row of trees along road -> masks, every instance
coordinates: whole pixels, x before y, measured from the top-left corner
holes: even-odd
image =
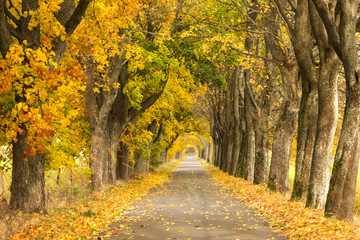
[[[188,137],[192,141],[200,141],[205,148],[201,152],[209,158],[208,135],[212,138],[214,164],[230,174],[258,184],[267,184],[270,189],[289,194],[289,164],[296,134],[296,170],[295,181],[291,195],[293,200],[306,200],[307,206],[326,210],[326,214],[348,219],[352,219],[359,157],[360,95],[357,48],[358,14],[358,1],[344,0],[323,1],[319,0],[230,1],[216,0],[140,1],[82,0],[78,1],[7,0],[0,3],[0,57],[1,145],[12,145],[12,177],[10,207],[27,212],[45,211],[45,172],[51,169],[75,167],[74,159],[83,156],[91,174],[89,187],[94,190],[102,190],[106,184],[114,185],[117,179],[128,180],[133,174],[146,172],[165,160],[176,139],[187,133],[195,133],[204,137]],[[341,128],[337,128],[339,111],[342,123]],[[335,159],[333,152],[334,138],[336,145]]]
[[[178,36],[190,28],[182,26],[180,12],[184,2],[154,1],[74,1],[70,0],[49,2],[40,0],[9,1],[0,2],[0,57],[1,145],[7,145],[1,157],[1,172],[9,168],[12,172],[10,207],[29,213],[46,211],[45,173],[58,169],[58,181],[62,169],[75,170],[79,164],[89,166],[81,174],[90,173],[89,186],[92,190],[100,191],[107,185],[114,185],[117,179],[128,180],[130,176],[148,171],[175,154],[166,154],[181,134],[194,132],[207,136],[209,125],[196,119],[190,108],[195,95],[204,90],[201,83],[221,79],[213,76],[211,72],[201,78],[193,74],[189,66],[195,66],[201,61],[195,60],[186,64],[179,47],[183,39]],[[210,61],[202,64],[210,69],[217,69]],[[3,166],[10,162],[12,166]]]
[[[291,195],[293,200],[305,199],[307,206],[325,210],[325,215],[335,215],[342,219],[352,219],[359,159],[359,83],[358,48],[357,30],[359,30],[358,17],[358,1],[287,1],[277,0],[267,3],[254,0],[245,3],[234,1],[214,1],[208,9],[200,11],[205,15],[193,17],[198,21],[207,25],[206,30],[214,37],[207,41],[212,43],[211,54],[217,54],[219,69],[226,79],[227,87],[222,89],[211,87],[205,106],[211,117],[211,133],[214,144],[215,165],[230,174],[246,179],[257,184],[267,184],[268,188],[289,194],[289,164],[294,136],[296,132],[296,170],[295,181]],[[339,112],[339,101],[342,120],[341,131],[335,139]],[[334,138],[336,141],[336,153],[333,157]],[[337,92],[346,91],[345,96],[339,97]],[[338,87],[338,81],[347,85]],[[271,157],[267,154],[271,146]]]

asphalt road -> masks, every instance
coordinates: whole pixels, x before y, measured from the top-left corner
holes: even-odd
[[[269,228],[267,223],[262,220],[251,210],[241,205],[240,201],[232,195],[230,190],[222,189],[222,186],[214,181],[206,172],[200,163],[192,156],[188,156],[186,160],[172,173],[171,180],[161,188],[156,189],[149,195],[140,201],[134,206],[128,212],[124,214],[124,220],[110,225],[111,230],[106,233],[111,233],[110,239],[152,239],[156,240],[171,239],[203,240],[218,239],[224,240],[231,239],[251,240],[256,239],[285,239]]]

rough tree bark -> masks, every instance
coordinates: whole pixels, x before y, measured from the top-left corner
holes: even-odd
[[[135,153],[135,166],[134,170],[136,175],[140,174],[144,174],[147,173],[148,163],[149,160],[145,154],[141,153],[137,153],[136,155]]]
[[[99,145],[91,145],[91,153],[95,153],[90,156],[91,166],[93,172],[92,181],[92,188],[95,190],[101,190],[103,183],[111,184],[115,184],[116,178],[116,165],[117,149],[120,137],[126,125],[138,115],[154,104],[164,91],[167,81],[163,82],[162,88],[158,92],[151,95],[141,103],[140,108],[131,108],[128,103],[128,97],[123,90],[128,82],[129,78],[127,70],[127,66],[124,51],[121,56],[117,56],[112,60],[111,65],[112,71],[109,71],[108,81],[104,83],[108,85],[110,91],[101,91],[98,97],[93,91],[93,86],[96,80],[94,77],[94,69],[92,65],[91,59],[88,59],[86,69],[88,81],[86,91],[86,102],[92,130],[93,132],[97,129],[98,136],[93,136],[97,138],[102,138],[102,140],[94,140],[94,144],[98,141],[100,141],[107,145],[100,150],[98,149]],[[120,83],[120,88],[113,88],[114,83]],[[101,155],[94,155],[102,153],[104,150],[108,151]],[[97,163],[94,161],[101,161],[101,163]]]
[[[297,78],[297,73],[298,69],[297,64],[286,52],[290,52],[289,50],[285,51],[278,41],[279,40],[273,36],[278,36],[279,25],[276,21],[278,13],[273,9],[269,13],[274,22],[267,25],[269,33],[265,35],[265,41],[272,56],[272,59],[279,69],[281,73],[283,88],[283,97],[281,105],[281,111],[277,123],[273,139],[272,154],[268,184],[268,187],[273,190],[278,190],[283,193],[289,193],[289,164],[291,153],[293,138],[295,131],[299,107],[299,102]],[[280,11],[282,10],[282,3],[275,1]],[[285,19],[287,17],[282,14]]]
[[[320,63],[319,90],[319,110],[315,143],[311,167],[310,179],[306,205],[320,209],[324,209],[329,185],[333,143],[337,124],[338,105],[337,82],[339,71],[339,62],[337,57],[333,51],[327,48],[328,52],[323,54],[328,56],[324,59],[325,63]]]
[[[215,152],[216,154],[214,162],[214,165],[220,168],[220,167],[222,160],[222,150],[224,145],[223,141],[225,134],[226,134],[224,129],[225,127],[223,116],[224,114],[223,98],[224,98],[223,90],[220,90],[215,88],[214,90],[213,103],[212,105],[214,109],[213,111],[214,113],[214,130],[215,128],[214,134],[215,132],[214,142],[216,145],[216,150]]]
[[[235,66],[235,68],[233,72],[234,84],[232,91],[233,90],[234,101],[233,106],[233,110],[234,114],[233,115],[234,120],[233,131],[233,140],[234,142],[232,155],[231,159],[231,163],[229,165],[229,171],[228,169],[229,174],[234,175],[235,175],[236,170],[238,165],[239,156],[241,147],[241,137],[240,120],[241,122],[240,109],[241,100],[240,96],[241,92],[240,90],[243,77],[243,67],[241,66]]]
[[[233,138],[233,131],[232,133],[234,123],[233,118],[233,95],[232,88],[233,90],[234,80],[231,74],[231,69],[228,67],[226,70],[228,74],[227,80],[228,88],[224,94],[223,104],[224,113],[220,116],[224,124],[222,124],[224,134],[222,140],[223,146],[222,150],[221,157],[220,169],[226,172],[229,171],[230,167],[232,154],[233,144],[234,139]]]
[[[339,14],[341,20],[335,23],[331,9],[329,10],[324,2],[319,0],[312,0],[325,26],[329,41],[342,62],[345,71],[346,87],[346,103],[343,123],[335,158],[325,210],[325,215],[335,215],[341,219],[352,219],[354,212],[353,208],[355,199],[356,181],[358,171],[360,146],[359,144],[360,122],[360,97],[359,64],[357,52],[356,27],[358,18],[357,13],[359,5],[359,1],[343,0],[337,1],[338,10],[334,12]],[[335,25],[339,22],[339,26]]]
[[[118,80],[120,84],[120,88],[116,98],[114,102],[110,113],[108,119],[109,130],[110,144],[110,154],[108,159],[107,157],[108,165],[107,163],[108,168],[106,173],[105,173],[107,177],[106,182],[110,184],[114,184],[117,179],[122,179],[127,180],[129,177],[128,173],[128,169],[119,170],[120,167],[118,163],[122,161],[126,161],[125,165],[121,166],[129,166],[129,159],[123,159],[118,156],[119,151],[118,147],[120,143],[119,142],[120,137],[124,130],[127,124],[131,121],[135,124],[136,122],[135,116],[133,119],[130,119],[129,105],[129,101],[128,97],[124,92],[124,90],[129,81],[129,77],[127,68],[127,64],[123,64],[123,65],[119,73]],[[119,173],[128,174],[126,175],[119,175]],[[125,156],[128,150],[124,149],[125,151]],[[126,146],[122,146],[126,148]]]
[[[256,107],[254,106],[255,104],[253,101],[249,87],[247,83],[245,83],[245,91],[244,95],[245,97],[244,104],[246,132],[246,149],[245,162],[244,166],[245,168],[244,179],[250,181],[248,182],[253,182],[254,178],[255,156],[256,151],[255,136],[255,124],[254,115],[257,111]],[[247,72],[245,70],[245,81],[247,80],[246,76]]]
[[[244,109],[245,131],[246,144],[244,160],[244,179],[253,182],[254,178],[255,156],[256,143],[255,140],[255,118],[259,115],[259,110],[257,105],[253,96],[253,90],[249,84],[253,76],[253,72],[249,69],[244,69]],[[259,3],[255,0],[253,0],[247,11],[248,11],[249,18],[247,21],[247,29],[256,29],[256,20],[258,16],[259,12],[258,13]],[[253,53],[255,47],[255,38],[251,37],[249,33],[245,40],[244,46],[246,51]]]
[[[238,160],[237,168],[235,173],[234,176],[237,177],[245,178],[245,169],[246,155],[247,145],[246,147],[247,142],[246,131],[246,124],[244,110],[246,109],[243,107],[240,115],[241,117],[240,122],[241,136],[241,141],[240,152]]]
[[[275,131],[273,139],[272,154],[268,184],[268,187],[273,190],[277,190],[283,193],[289,194],[289,163],[291,155],[293,137],[296,129],[296,125],[298,114],[298,97],[296,77],[297,69],[297,65],[293,63],[284,66],[281,70],[284,91],[284,95],[281,105],[281,110]]]
[[[4,180],[2,172],[0,170],[0,200],[1,202],[4,197]]]
[[[203,151],[202,149],[201,155],[200,157],[205,160],[207,161],[209,157],[209,145],[206,139],[203,137],[199,135],[198,136],[198,137],[201,142],[203,146]]]
[[[111,183],[108,172],[111,156],[111,144],[109,122],[109,118],[114,102],[117,98],[119,92],[119,88],[112,88],[113,84],[118,81],[118,77],[120,73],[122,64],[124,60],[124,54],[123,56],[115,58],[111,64],[112,68],[111,74],[108,76],[109,80],[104,83],[109,87],[110,91],[103,91],[98,95],[95,94],[93,90],[95,81],[95,75],[94,64],[91,58],[87,59],[86,64],[86,74],[87,78],[86,91],[86,104],[91,126],[91,144],[90,167],[93,173],[91,179],[91,189],[96,190],[101,190],[104,182]]]
[[[273,104],[276,98],[275,96],[276,88],[276,82],[273,77],[276,71],[276,65],[270,61],[266,61],[265,64],[268,73],[267,75],[269,84],[266,86],[264,91],[261,95],[262,99],[259,105],[260,109],[260,117],[255,119],[256,121],[256,152],[254,179],[254,184],[267,184],[268,179],[269,167],[268,159],[269,143],[269,133],[270,129],[269,125],[271,113],[273,108]],[[267,55],[269,59],[271,54],[267,48]]]
[[[151,132],[153,137],[152,138],[146,145],[145,150],[137,154],[137,155],[139,157],[135,158],[135,173],[138,174],[144,174],[149,172],[150,162],[150,156],[152,145],[158,136],[157,127],[157,121],[152,121],[147,128],[147,130]]]
[[[126,183],[129,179],[129,149],[127,145],[124,142],[120,141],[117,154],[116,171],[116,178],[119,180],[124,180]]]
[[[295,176],[291,200],[297,200],[304,199],[307,193],[310,177],[311,162],[315,141],[318,112],[317,72],[316,71],[313,62],[314,62],[312,54],[313,50],[313,40],[310,22],[308,5],[308,1],[299,1],[296,10],[294,31],[292,31],[291,38],[294,48],[295,55],[301,76],[302,88],[302,93],[298,120],[297,149],[296,155]]]
[[[320,63],[318,85],[318,100],[319,102],[317,127],[314,150],[311,165],[310,181],[306,205],[308,207],[313,207],[319,209],[324,209],[329,185],[332,155],[332,150],[337,123],[338,107],[338,93],[337,84],[340,68],[340,61],[332,47],[328,42],[326,31],[323,24],[320,19],[316,10],[311,2],[309,3],[310,17],[314,34],[320,54]]]
[[[26,134],[22,135],[18,134],[18,141],[13,141],[13,165],[11,191],[10,207],[14,209],[18,209],[26,213],[45,211],[45,189],[44,191],[45,183],[45,155],[41,154],[34,156],[27,156],[22,154],[27,150],[26,139]],[[20,182],[19,178],[23,178]],[[28,158],[25,160],[25,156]]]

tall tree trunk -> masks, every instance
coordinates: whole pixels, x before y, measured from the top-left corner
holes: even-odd
[[[248,69],[244,69],[244,110],[246,142],[246,152],[244,166],[244,179],[253,182],[254,178],[255,156],[255,123],[254,118],[258,114],[258,110],[255,101],[253,98],[251,86],[248,85],[253,77],[253,73]],[[252,5],[248,8],[249,18],[247,21],[247,28],[252,29],[256,29],[256,25],[255,23],[258,16],[259,10],[258,12],[259,4],[257,0],[252,0]],[[246,51],[250,52],[254,52],[255,38],[248,35],[245,40],[244,46]]]
[[[221,170],[224,164],[223,154],[224,148],[226,148],[227,147],[226,142],[226,134],[225,127],[226,129],[225,114],[225,107],[224,105],[226,101],[225,100],[224,94],[223,90],[215,89],[216,94],[215,97],[216,99],[214,105],[214,109],[216,129],[216,135],[218,143],[217,165]]]
[[[318,112],[318,108],[317,73],[314,67],[313,62],[314,62],[312,54],[313,50],[313,39],[308,6],[308,1],[298,1],[295,18],[295,26],[291,40],[293,44],[296,58],[298,63],[301,76],[302,86],[302,92],[298,123],[297,140],[297,146],[295,172],[295,176],[291,200],[297,200],[304,199],[307,193],[310,177],[311,162],[315,141]]]
[[[208,150],[209,145],[208,144],[206,140],[206,139],[201,136],[197,136],[201,142],[203,146],[203,151],[202,149],[201,157],[202,159],[207,160],[209,151]]]
[[[230,164],[232,160],[233,153],[234,141],[234,137],[232,133],[231,132],[229,137],[228,135],[228,142],[226,150],[226,159],[224,160],[226,164],[223,170],[226,172],[228,172],[230,169]]]
[[[326,31],[316,10],[312,2],[309,6],[309,11],[312,22],[312,26],[319,50],[320,54],[320,64],[318,86],[318,102],[319,100],[317,128],[315,143],[311,166],[311,170],[309,188],[307,198],[306,206],[320,209],[324,209],[329,186],[332,155],[332,150],[337,123],[338,107],[337,80],[338,80],[340,61],[331,45],[328,43]]]
[[[0,200],[1,202],[4,197],[4,178],[2,173],[0,170]]]
[[[220,162],[220,169],[224,171],[226,171],[227,157],[229,149],[230,142],[229,141],[230,136],[229,136],[225,133],[223,136],[222,140],[221,138],[222,145],[221,149]]]
[[[146,156],[143,155],[145,154],[136,154],[137,158],[135,160],[135,173],[138,174],[145,174],[147,171],[147,161]]]
[[[101,126],[96,126],[92,132],[91,139],[91,155],[90,168],[93,173],[91,177],[91,189],[96,190],[102,190],[104,176],[108,168],[106,164],[109,156],[110,150],[110,143],[108,133],[108,129],[103,129],[103,125]]]
[[[209,163],[212,162],[213,154],[212,156],[213,149],[213,145],[211,141],[208,143],[208,147],[207,149],[208,151],[206,160],[208,164]]]
[[[230,163],[228,172],[232,175],[234,175],[236,171],[237,168],[240,151],[241,145],[241,134],[240,123],[241,119],[240,114],[240,100],[241,102],[240,93],[240,85],[242,81],[243,77],[243,67],[241,66],[235,66],[235,68],[233,72],[233,79],[234,84],[232,89],[233,91],[233,123],[234,121],[233,128],[233,149]]]
[[[13,142],[13,169],[10,204],[12,208],[15,208],[27,213],[45,211],[45,154],[37,152],[35,156],[29,156],[26,151],[28,150],[27,142],[28,130],[25,126],[18,126],[22,129],[22,134],[17,134],[17,138]],[[10,11],[11,3],[9,7],[4,2],[0,4],[0,47],[1,55],[5,58],[10,46],[16,38],[20,44],[24,44],[25,40],[28,44],[21,47],[36,50],[41,46],[40,22],[36,27],[29,28],[30,17],[21,17],[16,22],[9,23],[10,18],[7,17],[4,10]],[[64,1],[59,10],[56,14],[62,12],[56,18],[65,29],[67,36],[71,35],[77,27],[81,20],[85,12],[90,1],[86,0],[81,0],[77,6],[77,11],[74,11],[74,4],[70,1]],[[53,62],[59,63],[67,44],[59,39],[55,39],[55,43],[53,49]],[[39,0],[31,0],[21,2],[21,13],[33,11],[37,11],[39,7]],[[34,86],[24,86],[21,94],[15,94],[15,103],[23,103],[27,102],[24,92]],[[30,63],[25,55],[23,65]],[[12,31],[11,28],[16,28],[16,31]],[[29,65],[28,67],[33,68],[33,66]]]
[[[297,64],[288,53],[292,51],[291,50],[282,45],[275,36],[278,36],[281,26],[278,21],[279,17],[276,9],[272,8],[267,14],[266,25],[270,33],[265,35],[265,40],[274,62],[281,72],[283,88],[283,94],[280,113],[277,123],[273,139],[272,154],[268,183],[268,187],[273,190],[277,190],[283,193],[289,193],[289,163],[291,155],[292,143],[298,115],[298,105],[299,101],[297,85]],[[280,1],[275,1],[278,9],[283,9],[283,5],[280,5]],[[292,26],[288,26],[288,29],[292,29]]]
[[[225,91],[224,108],[224,115],[222,116],[224,124],[223,127],[225,132],[224,137],[225,144],[223,149],[221,161],[222,161],[220,169],[226,172],[228,172],[230,168],[231,161],[233,148],[233,140],[234,142],[233,133],[233,94],[232,90],[234,85],[234,80],[232,77],[231,70],[229,67],[227,70],[229,76],[227,78],[228,88],[226,92]]]
[[[256,138],[255,133],[255,127],[254,120],[252,115],[254,114],[255,110],[252,105],[250,98],[251,99],[249,86],[245,86],[245,109],[246,133],[246,143],[245,174],[244,179],[253,182],[254,178],[255,156],[256,152],[255,145]]]
[[[318,113],[317,104],[318,106],[317,88],[310,87],[308,82],[302,78],[302,94],[299,115],[298,124],[297,147],[295,167],[295,175],[293,189],[291,199],[295,201],[297,200],[304,199],[307,193],[310,177],[311,161],[315,142],[316,130],[316,124]]]
[[[117,177],[117,164],[118,158],[117,160],[118,155],[119,141],[120,137],[123,132],[123,130],[127,124],[129,119],[125,118],[113,118],[112,120],[111,116],[109,120],[108,119],[109,125],[109,140],[110,142],[109,155],[107,159],[107,168],[106,172],[104,176],[104,182],[105,182],[109,184],[115,185]],[[126,111],[122,110],[123,112],[122,116],[127,116],[124,112]],[[123,93],[119,93],[118,95],[123,95]],[[123,102],[127,103],[127,100]],[[113,106],[114,110],[115,106]],[[127,108],[124,109],[127,110]]]
[[[269,133],[270,129],[269,125],[271,113],[273,108],[273,104],[275,100],[275,93],[277,86],[274,77],[276,73],[277,69],[275,64],[269,61],[264,62],[268,73],[267,74],[269,84],[265,87],[265,91],[261,93],[262,98],[260,105],[260,116],[255,119],[256,127],[256,133],[255,141],[256,145],[254,177],[254,184],[267,184],[268,180],[269,168],[268,154],[269,148]],[[270,59],[271,53],[267,48],[267,55]]]
[[[241,116],[241,125],[240,123],[241,129],[241,143],[240,150],[237,167],[236,171],[234,175],[236,177],[246,178],[245,177],[245,167],[247,146],[246,124],[244,111],[244,107]]]
[[[116,172],[116,177],[119,181],[121,179],[127,182],[129,179],[129,149],[127,145],[124,142],[120,141],[120,142],[117,155]]]
[[[298,114],[298,101],[296,77],[297,68],[295,64],[281,70],[285,94],[287,95],[281,104],[281,110],[274,135],[273,139],[272,154],[270,169],[270,173],[268,183],[268,187],[272,190],[277,190],[283,193],[289,194],[289,165],[292,147],[292,143],[295,131]]]
[[[329,188],[325,210],[326,216],[335,215],[341,219],[352,219],[354,212],[354,205],[356,189],[356,182],[358,173],[360,153],[359,138],[360,134],[360,85],[358,81],[355,85],[354,83],[347,92],[347,100],[344,117],[342,129],[335,158],[335,160]]]
[[[165,148],[164,155],[164,162],[167,162],[168,160],[168,158],[167,157],[169,148]]]
[[[164,151],[160,153],[160,163],[166,163],[166,148]]]
[[[268,158],[269,142],[267,133],[263,131],[258,131],[257,130],[255,139],[256,143],[256,150],[255,154],[256,158],[254,168],[254,183],[257,184],[267,184],[268,176]]]
[[[214,142],[216,143],[214,143],[215,147],[214,154],[214,166],[219,167],[220,165],[220,158],[221,148],[221,144],[219,140],[219,143]]]
[[[39,154],[32,156],[25,154],[27,149],[27,131],[26,128],[24,134],[17,134],[17,140],[12,142],[13,150],[13,162],[12,177],[11,192],[10,207],[14,209],[19,209],[23,212],[26,213],[46,211],[45,206],[45,154]]]
[[[122,56],[118,56],[114,61],[115,61],[108,77],[107,85],[111,91],[102,91],[97,95],[94,94],[94,85],[98,80],[95,76],[95,64],[92,57],[87,58],[85,62],[86,66],[86,74],[87,78],[86,89],[86,106],[90,121],[92,133],[91,142],[91,147],[90,166],[93,173],[91,186],[93,190],[101,190],[103,183],[111,184],[115,184],[115,165],[114,156],[116,156],[116,149],[114,145],[115,143],[117,147],[118,138],[114,144],[114,136],[120,136],[122,129],[114,128],[114,121],[119,120],[119,124],[126,120],[120,121],[114,112],[119,104],[117,101],[122,93],[118,88],[114,88],[113,84],[118,83],[123,71],[123,63],[125,59],[125,55],[123,52]]]
[[[309,187],[306,206],[314,207],[318,209],[324,209],[329,185],[332,155],[332,150],[337,124],[338,106],[337,83],[339,71],[339,64],[340,62],[333,50],[330,50],[323,60],[327,62],[320,65],[319,87],[319,109],[315,144],[311,166],[311,170]]]
[[[356,183],[359,165],[360,149],[360,82],[359,80],[360,76],[356,32],[356,27],[358,19],[358,15],[357,11],[359,6],[359,1],[339,1],[339,6],[341,10],[339,31],[337,36],[329,31],[328,25],[326,25],[330,41],[334,49],[337,53],[343,64],[345,72],[346,86],[346,103],[343,123],[335,158],[325,210],[325,215],[335,215],[341,219],[352,219],[354,212],[354,204],[356,187]],[[324,14],[320,14],[324,22],[329,17]],[[318,4],[315,8],[319,9]]]
[[[109,156],[107,159],[108,160],[106,177],[105,181],[109,184],[115,185],[117,177],[117,170],[118,152],[120,147],[119,144],[120,140],[119,140],[124,128],[126,127],[127,121],[122,119],[117,119],[117,121],[113,123],[109,122],[109,139],[110,143]]]
[[[123,65],[120,69],[118,76],[118,81],[121,86],[112,106],[111,111],[109,115],[108,121],[109,127],[109,135],[111,143],[110,154],[107,173],[108,173],[106,181],[111,184],[115,184],[116,179],[122,179],[126,181],[129,179],[128,168],[129,159],[128,152],[128,148],[125,144],[121,142],[120,138],[121,134],[125,134],[124,129],[130,120],[129,117],[129,100],[127,95],[124,90],[129,81],[128,68],[127,64],[121,64]],[[136,119],[134,119],[132,124],[136,124]],[[122,153],[125,155],[123,159]]]

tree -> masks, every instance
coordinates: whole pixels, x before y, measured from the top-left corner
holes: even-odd
[[[168,149],[170,148],[175,137],[188,132],[195,131],[202,134],[205,132],[200,125],[194,118],[194,116],[190,109],[195,91],[193,91],[194,83],[192,76],[183,64],[177,66],[178,73],[173,72],[161,97],[154,104],[138,117],[136,124],[129,124],[127,131],[122,136],[122,142],[127,145],[130,153],[129,156],[133,161],[135,166],[135,174],[141,174],[146,173],[152,168],[161,163],[159,154],[163,155],[167,154]],[[118,162],[121,166],[122,171],[129,172],[128,168],[129,164],[129,159],[123,159],[127,162]],[[122,179],[126,180],[129,177],[125,175]]]
[[[105,7],[103,1],[93,5],[94,10],[87,15],[83,25],[78,34],[72,41],[72,51],[79,59],[86,71],[87,79],[86,102],[92,130],[91,151],[91,168],[93,172],[92,188],[100,190],[103,184],[114,184],[116,179],[116,163],[118,142],[125,126],[139,114],[152,105],[161,95],[167,82],[168,75],[176,68],[172,63],[171,52],[160,42],[154,42],[153,35],[144,34],[142,28],[156,31],[151,25],[154,19],[148,19],[148,10],[152,8],[152,3],[133,2],[129,4],[121,2]],[[140,28],[134,32],[130,28],[135,26]],[[124,15],[118,13],[124,11]],[[84,46],[83,42],[89,42]]]
[[[76,6],[72,0],[65,1],[60,5],[52,3],[41,2],[37,0],[30,0],[17,3],[2,1],[0,5],[0,48],[2,56],[13,72],[12,76],[8,74],[6,80],[10,82],[12,95],[14,102],[13,114],[22,121],[14,122],[17,130],[12,137],[13,167],[10,204],[12,208],[27,212],[39,212],[45,210],[44,175],[45,161],[44,142],[40,140],[41,144],[36,146],[28,144],[32,134],[39,134],[41,139],[51,141],[51,134],[44,137],[44,131],[32,127],[31,123],[23,118],[27,114],[19,109],[33,108],[40,111],[44,100],[40,94],[44,88],[41,84],[42,71],[51,71],[60,60],[65,50],[67,37],[71,36],[84,15],[90,0],[80,0]],[[31,103],[29,96],[39,90],[38,101]]]
[[[326,30],[330,44],[340,59],[344,67],[346,83],[346,104],[342,128],[334,163],[325,209],[326,215],[335,215],[341,219],[352,219],[356,185],[356,181],[359,163],[358,157],[359,149],[359,135],[358,135],[360,120],[360,115],[358,111],[360,104],[360,87],[358,79],[359,73],[356,39],[358,1],[350,1],[344,0],[336,1],[337,11],[332,11],[335,9],[323,1],[314,1],[313,2],[317,11],[318,12]],[[336,22],[334,18],[338,16],[341,20]]]
[[[273,19],[274,23],[270,23],[267,26],[269,33],[265,38],[266,43],[269,47],[273,60],[277,66],[281,73],[283,89],[283,97],[281,105],[281,109],[277,123],[273,139],[272,154],[268,187],[274,190],[278,190],[283,193],[289,193],[289,164],[292,147],[292,143],[296,128],[296,124],[298,116],[299,106],[298,73],[298,65],[291,55],[292,49],[284,36],[288,34],[284,29],[281,22],[276,22],[277,16],[273,9],[270,19]]]
[[[318,115],[317,128],[314,149],[311,165],[310,181],[306,205],[320,209],[324,209],[326,200],[327,192],[329,187],[330,171],[332,156],[332,151],[337,123],[338,107],[338,91],[337,87],[338,77],[340,70],[340,62],[334,50],[328,41],[326,31],[312,3],[309,3],[309,11],[313,32],[316,40],[320,55],[320,64],[318,80]]]
[[[302,91],[298,123],[297,148],[296,157],[295,176],[291,200],[297,200],[302,199],[306,196],[310,179],[311,160],[312,158],[315,141],[318,111],[318,84],[317,73],[314,64],[315,61],[313,47],[313,40],[309,14],[308,3],[307,1],[299,1],[295,13],[295,25],[292,31],[291,39],[294,49],[301,76],[302,87]],[[291,25],[287,27],[292,29]]]

